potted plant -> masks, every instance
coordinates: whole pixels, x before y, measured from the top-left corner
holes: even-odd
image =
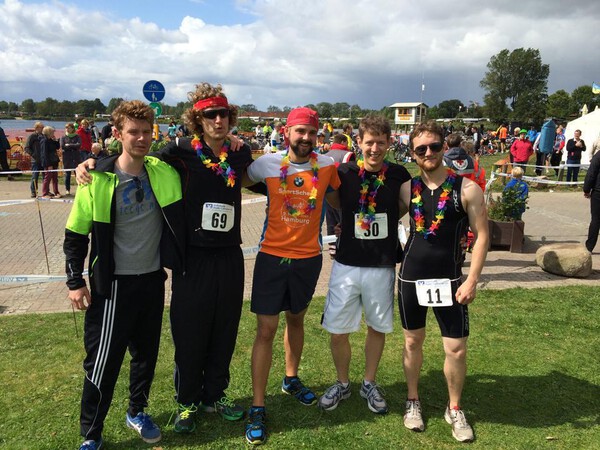
[[[518,186],[510,187],[507,186],[499,197],[489,199],[488,210],[490,241],[490,247],[510,247],[510,252],[522,252],[524,237],[524,223],[522,220],[522,215],[527,208],[527,194],[522,191]]]

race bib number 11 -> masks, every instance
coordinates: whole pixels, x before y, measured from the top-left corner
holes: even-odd
[[[427,279],[425,280],[418,280],[415,282],[416,288],[416,293],[419,305],[429,307],[453,306],[451,284],[450,279]]]
[[[202,216],[202,229],[207,230],[221,232],[227,232],[232,229],[234,222],[234,207],[228,204],[214,203],[205,203],[203,207]]]

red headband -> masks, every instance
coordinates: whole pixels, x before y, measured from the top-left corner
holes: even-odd
[[[295,125],[309,125],[314,127],[317,129],[319,128],[318,123],[319,117],[317,112],[309,108],[305,107],[301,107],[292,110],[289,114],[286,123],[286,127],[288,128]]]
[[[221,107],[228,108],[229,106],[227,98],[219,96],[214,97],[210,97],[205,99],[200,100],[194,104],[193,109],[197,110],[201,110],[212,107]]]

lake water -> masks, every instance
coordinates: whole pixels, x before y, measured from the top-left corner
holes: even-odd
[[[0,125],[4,130],[7,136],[11,139],[17,136],[23,136],[25,137],[32,132],[32,131],[37,120],[10,120],[4,119],[0,121]],[[56,130],[56,136],[59,137],[63,135],[66,121],[44,121],[40,121],[46,126],[53,126]],[[103,126],[108,123],[105,121],[95,121],[95,125],[101,130]],[[169,125],[165,124],[159,124],[161,132],[167,131]],[[31,131],[25,131],[30,129]]]

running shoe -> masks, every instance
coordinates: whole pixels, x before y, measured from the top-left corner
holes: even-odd
[[[217,412],[226,420],[232,421],[236,421],[242,419],[244,415],[244,410],[241,406],[237,405],[234,401],[225,395],[221,399],[213,403],[212,405],[208,404],[202,404],[202,408],[204,412],[211,413]]]
[[[127,411],[126,416],[126,425],[138,433],[144,442],[149,443],[155,443],[161,441],[161,433],[159,428],[152,420],[151,416],[143,412],[139,412],[134,418]]]
[[[282,384],[282,392],[292,395],[302,404],[306,406],[314,405],[317,401],[316,395],[308,388],[304,386],[299,377],[292,377],[289,379],[289,383],[286,384],[286,377],[284,377]]]
[[[448,424],[452,425],[452,434],[455,439],[460,442],[472,442],[474,439],[474,435],[472,427],[468,423],[465,416],[463,411],[459,408],[455,408],[457,409],[447,407],[444,415],[445,419]]]
[[[388,411],[388,407],[386,402],[383,396],[383,389],[374,382],[366,384],[361,382],[360,396],[367,400],[367,405],[371,411],[377,414],[386,414]]]
[[[264,407],[251,407],[248,412],[248,417],[245,430],[245,436],[248,443],[254,445],[260,445],[265,443],[267,437],[266,424],[266,411]]]
[[[175,432],[180,433],[192,433],[196,428],[196,420],[197,406],[192,404],[190,405],[178,404],[178,412],[174,424],[174,428]]]
[[[87,440],[82,443],[79,449],[80,450],[100,450],[102,446],[104,440],[100,439],[98,440]]]
[[[406,411],[404,417],[404,426],[409,429],[418,432],[423,432],[425,427],[422,415],[421,405],[419,400],[406,400]]]
[[[349,382],[345,388],[342,383],[336,380],[336,383],[329,387],[325,392],[319,399],[318,403],[318,407],[326,411],[331,411],[337,408],[337,407],[341,401],[349,398],[351,394],[350,386]]]

